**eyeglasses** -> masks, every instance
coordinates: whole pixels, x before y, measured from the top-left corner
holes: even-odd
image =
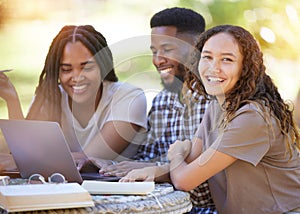
[[[5,186],[9,184],[10,182],[10,177],[8,176],[0,176],[0,186]]]
[[[49,177],[48,178],[48,183],[53,183],[58,184],[63,183],[67,183],[66,179],[65,178],[62,174],[58,173],[55,173],[53,174]],[[42,175],[38,174],[34,174],[30,176],[28,180],[28,184],[46,184],[47,182],[46,182],[44,177]]]

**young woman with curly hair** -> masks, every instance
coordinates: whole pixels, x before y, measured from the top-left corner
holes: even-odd
[[[300,207],[300,180],[299,133],[291,111],[280,95],[277,88],[265,71],[265,67],[263,63],[263,55],[254,37],[246,30],[238,26],[224,25],[212,28],[203,34],[198,44],[198,49],[201,54],[199,65],[199,72],[201,81],[195,80],[190,83],[197,82],[199,92],[205,95],[210,95],[212,101],[196,134],[197,139],[188,148],[185,144],[177,143],[169,149],[168,157],[171,161],[171,180],[178,189],[188,190],[208,179],[213,198],[219,213],[280,213],[289,211]]]
[[[263,62],[263,55],[257,42],[251,34],[241,27],[229,25],[220,25],[212,28],[202,34],[197,47],[200,53],[199,72],[200,79],[190,78],[189,86],[196,85],[200,94],[210,97],[211,101],[193,141],[182,142],[178,141],[171,145],[167,155],[170,161],[170,175],[172,182],[177,189],[189,191],[208,179],[212,196],[218,212],[222,214],[246,213],[282,213],[300,209],[300,177],[299,134],[292,112],[282,98],[270,77],[266,74]],[[158,168],[129,173],[123,180],[149,179],[149,174],[153,173],[152,177],[159,175],[163,168]]]

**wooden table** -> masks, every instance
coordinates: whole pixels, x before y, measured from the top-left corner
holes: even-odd
[[[92,197],[95,204],[94,207],[70,209],[47,210],[24,212],[22,213],[49,213],[53,214],[68,213],[104,213],[108,214],[115,213],[129,214],[140,213],[150,214],[167,213],[184,213],[190,211],[192,207],[188,193],[181,191],[175,191],[171,185],[166,183],[164,184],[155,184],[155,190],[150,194],[141,196],[133,195],[93,195]],[[22,179],[11,179],[13,184],[22,182]],[[6,213],[4,210],[0,210],[0,213]]]

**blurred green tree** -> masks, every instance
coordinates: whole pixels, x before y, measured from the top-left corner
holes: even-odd
[[[178,0],[178,5],[186,7],[193,8],[204,15],[207,21],[207,27],[209,27],[221,24],[229,24],[240,25],[246,28],[256,37],[265,53],[271,53],[274,57],[281,58],[291,59],[295,60],[300,58],[300,54],[299,50],[300,44],[300,16],[300,0],[284,0],[280,1],[268,0],[260,1],[262,0]]]
[[[20,93],[24,111],[26,113],[32,97],[44,59],[43,50],[47,50],[51,38],[49,29],[55,29],[53,35],[57,31],[56,27],[65,23],[77,23],[86,22],[102,29],[109,33],[116,29],[118,34],[124,38],[124,31],[130,31],[134,32],[135,28],[141,28],[138,22],[133,21],[132,17],[147,26],[145,32],[149,32],[149,20],[153,13],[165,8],[177,6],[191,8],[199,12],[206,18],[207,28],[221,24],[231,24],[243,26],[254,35],[261,45],[264,54],[275,57],[271,62],[274,79],[281,80],[285,93],[289,95],[299,87],[300,74],[296,73],[299,67],[296,63],[300,61],[300,54],[299,50],[300,44],[300,0],[283,0],[277,1],[269,0],[163,0],[142,1],[138,0],[64,0],[60,1],[44,0],[0,0],[0,68],[12,68],[16,70],[8,74]],[[121,80],[132,79],[137,71],[153,71],[150,55],[146,57],[133,58],[117,66],[118,74]],[[0,99],[0,117],[6,115],[4,102]],[[126,20],[124,16],[131,16]],[[160,79],[155,79],[156,84]],[[285,64],[283,59],[287,59]]]

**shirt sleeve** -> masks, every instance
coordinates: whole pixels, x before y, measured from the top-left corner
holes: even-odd
[[[136,159],[147,161],[151,161],[149,160],[159,157],[160,154],[159,149],[159,137],[157,136],[161,136],[164,129],[164,119],[161,113],[162,112],[156,111],[158,110],[151,109],[148,116],[148,130],[146,142],[145,144],[140,146],[138,153],[140,155],[136,156]]]
[[[118,121],[124,121],[132,123],[138,125],[142,127],[143,127],[145,131],[147,128],[147,121],[146,98],[144,93],[141,89],[134,87],[130,87],[126,85],[122,85],[115,93],[112,102],[111,115],[109,120]]]
[[[267,152],[270,147],[269,134],[269,127],[261,112],[250,108],[249,108],[239,111],[232,121],[228,125],[224,131],[224,132],[219,135],[216,141],[212,144],[212,148],[241,160],[248,162],[256,166],[263,157]]]
[[[161,92],[153,99],[152,106],[149,112],[148,119],[148,132],[147,139],[144,145],[141,145],[139,149],[138,154],[135,158],[139,160],[148,161],[153,161],[168,162],[167,155],[166,156],[169,146],[178,138],[179,128],[178,121],[180,117],[180,113],[174,106],[174,101],[176,100],[172,93],[166,92]]]
[[[173,142],[176,137],[170,124],[173,124],[177,117],[176,112],[168,109],[167,106],[163,107],[156,103],[149,113],[148,118],[149,132],[148,130],[147,139],[145,145],[141,146],[140,150],[141,154],[139,159],[146,161],[155,161],[159,160],[159,161],[163,162],[167,161],[166,153],[167,153],[169,146]]]

